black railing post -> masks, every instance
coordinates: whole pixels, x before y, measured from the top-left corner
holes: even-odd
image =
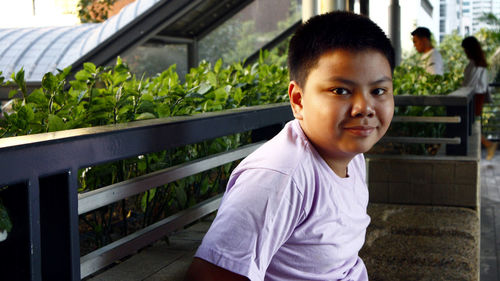
[[[462,106],[446,106],[447,116],[458,116],[462,119],[460,123],[448,123],[446,126],[445,136],[451,138],[456,137],[460,137],[461,143],[457,145],[453,145],[449,144],[446,147],[446,155],[467,155],[468,149],[468,137],[471,133],[470,117],[470,102],[466,105]]]
[[[268,140],[272,138],[277,134],[280,132],[284,125],[285,124],[277,124],[265,127],[253,130],[252,129],[251,135],[252,141],[255,142],[263,141]]]
[[[472,128],[473,124],[475,121],[475,104],[476,100],[477,99],[473,98],[471,99],[470,99],[467,106],[468,106],[469,116],[468,122],[469,128],[469,136],[472,135]]]
[[[41,256],[39,215],[38,192],[38,183],[35,179],[20,184],[10,185],[1,192],[3,202],[8,211],[13,227],[6,240],[0,243],[0,272],[1,280],[42,281],[41,270]]]
[[[40,216],[41,224],[42,254],[42,268],[43,280],[68,280],[75,281],[80,280],[79,260],[80,258],[78,240],[77,191],[72,174],[68,171],[63,173],[45,177],[40,179],[40,206],[41,212]]]

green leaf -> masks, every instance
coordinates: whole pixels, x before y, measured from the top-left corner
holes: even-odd
[[[200,193],[201,195],[205,195],[208,191],[210,187],[209,179],[206,175],[206,177],[203,177],[203,179],[201,183]]]
[[[59,117],[55,115],[51,114],[49,114],[48,119],[48,126],[49,132],[51,132],[63,130],[65,129],[65,124],[63,120]]]
[[[128,112],[132,110],[133,109],[129,106],[125,106],[121,108],[118,111],[118,115],[124,115],[128,113]]]
[[[228,97],[228,93],[226,92],[225,88],[219,88],[214,92],[215,94],[215,98],[217,102],[221,103],[226,101]]]
[[[85,62],[87,63],[84,63],[83,69],[85,70],[89,73],[95,73],[96,71],[96,67],[93,63],[89,62]]]
[[[170,105],[166,104],[163,104],[158,107],[158,112],[159,118],[162,118],[171,116],[171,114]]]
[[[13,98],[18,92],[18,90],[10,90],[8,95],[9,99]]]
[[[151,201],[154,197],[156,193],[156,188],[152,188],[154,189],[150,189],[148,192],[144,192],[144,193],[141,199],[141,208],[144,213],[146,211],[147,203],[151,202]]]
[[[204,95],[210,91],[213,87],[209,83],[205,82],[201,82],[199,88],[198,93],[202,95]]]
[[[152,119],[157,118],[154,114],[147,112],[143,113],[142,113],[136,117],[136,120],[141,120]]]
[[[215,64],[214,68],[214,72],[216,73],[220,73],[219,72],[222,66],[222,59],[219,58]]]
[[[176,198],[180,206],[185,206],[187,201],[187,195],[183,187],[183,185],[179,186],[177,186],[176,184],[175,189]]]
[[[56,88],[57,84],[56,77],[51,73],[49,72],[45,74],[42,79],[42,87],[48,90],[52,90]]]
[[[146,161],[139,161],[137,164],[138,169],[143,172],[146,171],[147,167],[147,165]]]
[[[10,232],[12,228],[12,224],[9,217],[7,210],[1,201],[0,202],[0,232],[5,231]]]
[[[150,113],[154,112],[155,108],[155,103],[152,101],[146,100],[142,100],[142,101],[139,105],[137,109],[137,113],[141,113],[148,112]]]
[[[25,73],[23,68],[21,68],[17,73],[13,74],[13,78],[17,85],[21,87],[25,82],[24,77],[25,79]]]
[[[91,75],[86,69],[78,71],[75,75],[75,78],[80,81],[87,81],[91,76]]]
[[[218,86],[217,85],[217,78],[215,73],[211,72],[210,72],[206,74],[206,76],[208,83],[214,87]]]
[[[48,101],[45,95],[41,89],[35,89],[27,98],[27,102],[29,103],[33,103],[39,105],[45,105]]]

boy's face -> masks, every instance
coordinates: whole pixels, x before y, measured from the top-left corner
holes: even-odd
[[[386,132],[392,119],[394,108],[393,89],[391,68],[388,61],[382,53],[373,50],[357,51],[352,52],[346,50],[338,49],[321,55],[316,67],[311,70],[302,89],[295,81],[290,82],[289,89],[289,94],[295,118],[298,119],[304,132],[324,159],[328,161],[345,160],[350,161],[356,154],[368,151]]]

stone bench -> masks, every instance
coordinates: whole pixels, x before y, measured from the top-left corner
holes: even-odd
[[[469,208],[453,207],[383,204],[369,203],[368,212],[372,219],[371,223],[367,229],[366,242],[360,253],[367,267],[369,276],[371,281],[384,280],[465,280],[479,280],[479,251],[480,229],[478,212]]]

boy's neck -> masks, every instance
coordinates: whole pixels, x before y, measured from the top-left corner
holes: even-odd
[[[348,169],[347,169],[349,162],[353,159],[345,160],[334,160],[336,161],[324,159],[325,161],[332,170],[336,175],[342,178],[346,178],[350,175],[348,175]]]

